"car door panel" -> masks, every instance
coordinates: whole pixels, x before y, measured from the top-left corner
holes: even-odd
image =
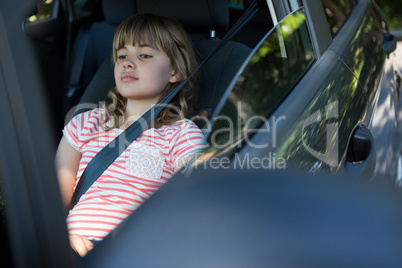
[[[369,100],[369,105],[365,123],[368,127],[373,135],[377,149],[376,158],[376,167],[374,175],[375,178],[391,182],[395,181],[397,169],[397,162],[401,149],[398,127],[395,123],[397,122],[398,104],[399,100],[397,90],[395,86],[395,72],[386,51],[383,50],[384,38],[387,30],[385,22],[374,5],[369,5],[365,14],[361,21],[355,36],[350,43],[341,56],[342,61],[351,69],[363,88],[365,93]]]
[[[224,116],[230,117],[230,111],[236,109],[236,102],[242,101],[242,106],[238,110],[247,106],[252,109],[248,116],[242,117],[240,112],[232,117],[234,122],[243,122],[256,115],[263,116],[270,115],[259,131],[254,131],[252,139],[247,136],[246,129],[251,127],[245,123],[241,126],[243,138],[240,152],[235,152],[236,148],[220,150],[221,156],[231,154],[232,167],[240,167],[256,158],[265,163],[271,168],[282,168],[314,170],[318,166],[336,173],[343,169],[348,147],[352,134],[365,116],[368,101],[359,83],[351,71],[341,60],[337,59],[338,55],[332,50],[328,50],[314,66],[303,65],[303,56],[293,57],[298,54],[308,57],[314,57],[306,44],[312,44],[307,31],[303,30],[303,26],[299,23],[300,37],[304,46],[294,46],[292,42],[280,42],[280,35],[286,36],[289,27],[288,23],[293,24],[299,20],[296,12],[290,15],[285,19],[268,35],[254,55],[233,89],[231,93],[233,98],[226,101],[227,109],[223,109]],[[275,65],[265,64],[261,57],[267,53],[268,47],[284,59],[298,63],[289,70],[283,60],[278,62],[274,58],[266,61]],[[297,74],[304,74],[301,79],[291,79],[283,73],[293,71]],[[276,79],[267,79],[268,73],[276,69]],[[253,87],[260,88],[256,92],[265,92],[266,96],[260,96],[254,93]],[[280,45],[275,52],[274,45],[279,40]],[[233,142],[234,147],[239,148],[239,142]],[[247,94],[259,100],[254,102]],[[292,86],[299,81],[295,88]],[[297,43],[297,38],[292,40]],[[243,90],[243,95],[238,93]],[[318,66],[324,66],[323,70]],[[220,125],[218,129],[224,128]],[[237,137],[238,132],[233,135]],[[302,72],[307,69],[307,73]],[[290,95],[286,94],[291,91]]]
[[[287,99],[282,105],[282,109],[285,123],[276,125],[276,146],[265,152],[269,155],[274,155],[278,158],[284,158],[288,169],[304,169],[316,173],[322,170],[332,171],[336,173],[343,169],[347,152],[349,141],[355,129],[361,122],[364,117],[368,99],[362,93],[362,89],[353,75],[341,61],[337,61],[324,80],[318,72],[318,77],[314,75],[314,69],[312,75],[305,78],[316,83],[321,80],[322,82],[314,87],[315,93],[308,102],[298,101],[296,95],[303,94],[303,88],[296,87],[294,91],[296,97]],[[292,106],[298,116],[292,117],[288,116],[286,110]],[[281,112],[277,111],[273,116],[279,117]],[[264,155],[264,151],[258,150],[260,157]],[[257,133],[255,139],[262,139]]]
[[[392,142],[388,139],[382,142],[378,135],[371,127],[371,119],[376,93],[378,96],[377,85],[384,62],[384,54],[381,48],[382,41],[381,22],[368,2],[362,1],[350,17],[350,21],[346,21],[344,28],[336,36],[327,53],[334,52],[339,58],[333,69],[328,73],[328,80],[323,82],[320,88],[316,89],[317,94],[306,106],[296,98],[286,107],[297,106],[301,107],[296,117],[295,124],[283,123],[288,130],[283,133],[277,128],[276,137],[287,137],[277,142],[281,148],[266,150],[265,155],[263,150],[247,149],[243,152],[267,157],[268,155],[285,158],[289,168],[306,168],[314,172],[325,167],[335,173],[343,173],[373,175],[373,170],[364,168],[368,161],[372,167],[376,162],[383,163],[385,159],[378,159],[385,146],[380,146],[384,143],[389,146]],[[353,141],[353,136],[357,129],[362,127],[367,129],[370,135],[375,137],[371,141],[373,150],[366,161],[347,163],[348,148]],[[327,124],[320,120],[322,126],[311,124],[309,132],[303,134],[303,125],[316,111],[321,110],[323,114],[332,102],[337,104],[338,119]],[[330,127],[334,127],[338,123],[337,136],[331,138],[339,143],[332,150],[328,143]],[[308,134],[312,137],[311,144],[322,148],[312,149],[304,137]],[[321,78],[307,75],[308,79],[319,82]],[[264,143],[263,135],[256,134],[256,139],[263,139],[259,142]],[[297,94],[297,87],[291,94]],[[273,138],[266,135],[266,141]],[[396,122],[391,117],[388,122]],[[325,95],[319,97],[320,92]],[[306,90],[300,87],[301,92]],[[282,115],[287,113],[282,110]],[[274,113],[277,117],[281,114]],[[387,131],[392,134],[395,131]],[[377,146],[379,151],[374,150]],[[332,154],[331,158],[328,153]]]
[[[371,99],[372,95],[376,93],[376,85],[379,79],[385,59],[385,54],[382,48],[383,38],[383,29],[381,26],[381,21],[379,21],[374,12],[372,6],[370,6],[359,24],[360,26],[357,30],[353,38],[339,58],[350,68],[361,84],[364,89],[366,95]]]

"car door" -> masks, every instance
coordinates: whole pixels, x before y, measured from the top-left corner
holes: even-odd
[[[363,122],[372,133],[376,148],[376,163],[374,173],[374,177],[393,183],[401,179],[396,177],[398,169],[397,165],[401,150],[400,127],[400,116],[401,106],[399,101],[400,89],[400,74],[394,63],[396,54],[392,53],[396,46],[392,47],[396,42],[395,37],[389,33],[385,20],[380,13],[378,7],[374,4],[362,1],[359,5],[359,10],[353,19],[357,27],[355,31],[355,35],[351,38],[348,45],[343,52],[340,58],[350,69],[358,80],[368,100],[367,116]]]
[[[324,171],[336,174],[360,175],[369,177],[373,175],[377,160],[376,140],[373,136],[372,114],[375,109],[375,100],[373,96],[377,94],[377,81],[386,57],[382,47],[382,26],[374,28],[374,24],[383,23],[372,10],[376,8],[368,1],[359,1],[355,6],[350,3],[342,22],[335,26],[329,24],[320,1],[303,1],[302,5],[295,1],[273,1],[275,5],[271,9],[271,13],[278,16],[288,9],[290,13],[275,26],[255,50],[226,100],[222,100],[221,113],[213,118],[208,147],[198,162],[200,166],[216,168],[226,165],[235,168],[301,169],[315,174]],[[363,71],[359,77],[354,69],[364,65],[365,69],[377,70],[372,74],[368,74]],[[368,48],[362,51],[362,43],[366,40],[372,40]],[[366,32],[363,27],[368,27],[372,31]],[[365,78],[371,82],[362,83]],[[354,62],[353,55],[358,55]]]

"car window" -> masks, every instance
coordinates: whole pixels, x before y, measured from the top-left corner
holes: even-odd
[[[335,35],[342,26],[344,22],[350,13],[354,6],[354,4],[353,0],[321,0],[325,13],[325,14],[332,36],[336,36]]]
[[[37,6],[37,12],[36,14],[29,17],[28,20],[31,22],[48,18],[51,16],[52,7],[54,2],[52,1],[54,0],[42,0]]]
[[[271,30],[255,50],[224,103],[220,114],[212,118],[213,127],[207,130],[209,147],[204,150],[205,155],[228,152],[239,147],[243,141],[264,124],[269,116],[280,104],[300,78],[313,62],[315,58],[303,8],[301,8],[289,15]]]
[[[90,16],[100,3],[100,0],[69,0],[69,8],[71,8],[70,12],[71,20],[75,21],[86,18],[86,17]],[[52,16],[56,17],[58,12],[58,8],[59,0],[41,0],[37,6],[37,12],[33,15],[28,18],[28,21],[31,22],[48,18]]]

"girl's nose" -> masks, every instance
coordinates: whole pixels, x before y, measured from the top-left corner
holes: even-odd
[[[126,68],[135,68],[136,66],[134,61],[128,57],[124,60],[123,65],[123,67]]]

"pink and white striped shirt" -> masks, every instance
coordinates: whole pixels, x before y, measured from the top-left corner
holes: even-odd
[[[137,138],[96,181],[80,199],[76,206],[70,211],[67,220],[68,229],[70,234],[78,234],[87,238],[102,239],[148,198],[160,188],[174,173],[174,168],[183,159],[198,152],[204,144],[204,138],[200,129],[191,121],[184,118],[173,125],[163,126],[157,129],[151,128],[140,134]],[[117,128],[105,132],[102,123],[105,117],[105,109],[99,108],[77,115],[67,124],[63,131],[64,135],[71,145],[80,152],[82,156],[77,174],[77,183],[89,161],[105,146],[123,131]]]

